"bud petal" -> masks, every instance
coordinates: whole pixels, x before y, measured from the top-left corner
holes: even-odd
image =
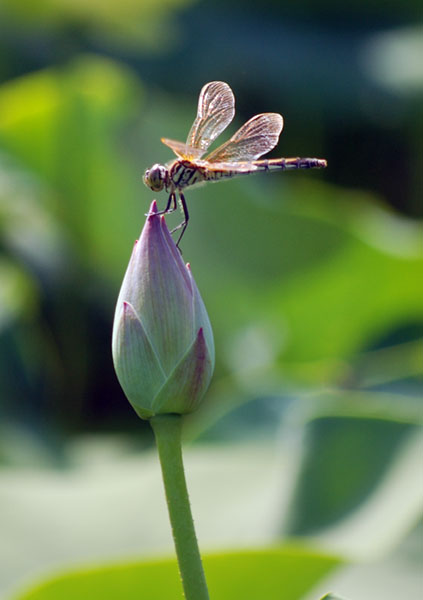
[[[191,412],[196,409],[204,394],[209,384],[213,371],[213,362],[207,346],[202,328],[200,328],[197,336],[186,354],[168,378],[162,389],[156,397],[154,404],[155,413],[177,413],[181,414]]]
[[[152,405],[157,390],[158,382],[165,383],[166,377],[148,337],[140,320],[131,304],[124,302],[122,313],[115,329],[115,338],[114,343],[120,350],[119,360],[115,361],[115,370],[126,396],[138,414],[143,418],[149,418],[154,414]]]
[[[203,327],[203,334],[205,338],[212,362],[212,370],[214,370],[214,365],[215,353],[213,333],[206,309],[192,275],[190,265],[188,262],[186,266],[189,275],[193,298],[194,328],[195,332],[196,331]]]

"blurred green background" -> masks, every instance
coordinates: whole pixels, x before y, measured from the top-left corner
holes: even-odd
[[[354,562],[337,576],[338,592],[364,600],[416,599],[421,580],[416,572],[422,533],[416,527],[421,510],[421,423],[423,300],[422,206],[423,50],[418,1],[390,2],[261,2],[177,0],[63,1],[2,0],[0,7],[0,537],[0,592],[59,564],[172,550],[149,426],[135,417],[114,376],[110,348],[114,306],[134,240],[138,237],[153,193],[141,184],[145,168],[173,158],[159,137],[184,140],[194,118],[200,89],[209,80],[227,80],[236,96],[237,115],[221,142],[252,115],[261,112],[282,112],[286,126],[273,156],[314,156],[328,159],[328,170],[254,176],[186,192],[192,221],[181,244],[211,317],[216,343],[216,373],[202,410],[190,417],[186,427],[188,471],[201,544],[207,548],[257,546],[294,536]],[[165,206],[165,193],[156,197]]]

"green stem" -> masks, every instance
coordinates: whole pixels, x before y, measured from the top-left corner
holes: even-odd
[[[209,596],[191,512],[183,465],[181,445],[181,437],[182,415],[169,414],[152,417],[150,422],[154,432],[158,449],[171,525],[182,582],[186,600],[209,600]]]

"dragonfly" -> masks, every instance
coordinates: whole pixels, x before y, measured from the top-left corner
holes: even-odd
[[[189,222],[189,214],[183,191],[187,188],[210,182],[215,182],[243,175],[262,172],[297,169],[324,168],[328,165],[326,159],[312,158],[282,158],[260,159],[261,156],[271,151],[277,144],[284,124],[283,117],[277,113],[262,113],[251,118],[227,141],[206,156],[207,151],[216,138],[228,127],[235,115],[235,97],[230,87],[226,82],[214,81],[204,85],[199,96],[197,114],[185,143],[161,137],[162,143],[169,147],[175,154],[177,158],[165,164],[155,164],[144,172],[144,182],[151,190],[158,192],[164,189],[169,194],[166,208],[158,214],[170,213],[180,206],[184,219],[172,232],[181,230],[176,244],[178,248]]]

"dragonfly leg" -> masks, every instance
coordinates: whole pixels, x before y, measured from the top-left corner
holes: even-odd
[[[173,191],[169,196],[165,209],[154,214],[159,215],[170,213],[176,210],[177,208],[176,194]],[[171,206],[173,202],[173,206],[171,208]]]
[[[187,227],[189,219],[189,214],[186,202],[183,194],[179,192],[179,199],[181,208],[184,215],[184,221],[174,228],[171,232],[172,233],[181,229],[181,232],[176,243],[176,245],[180,251],[179,245]]]
[[[177,208],[177,206],[176,193],[174,192],[170,194],[167,205],[165,211],[166,213],[175,211]],[[170,206],[173,201],[173,206],[171,209]]]

